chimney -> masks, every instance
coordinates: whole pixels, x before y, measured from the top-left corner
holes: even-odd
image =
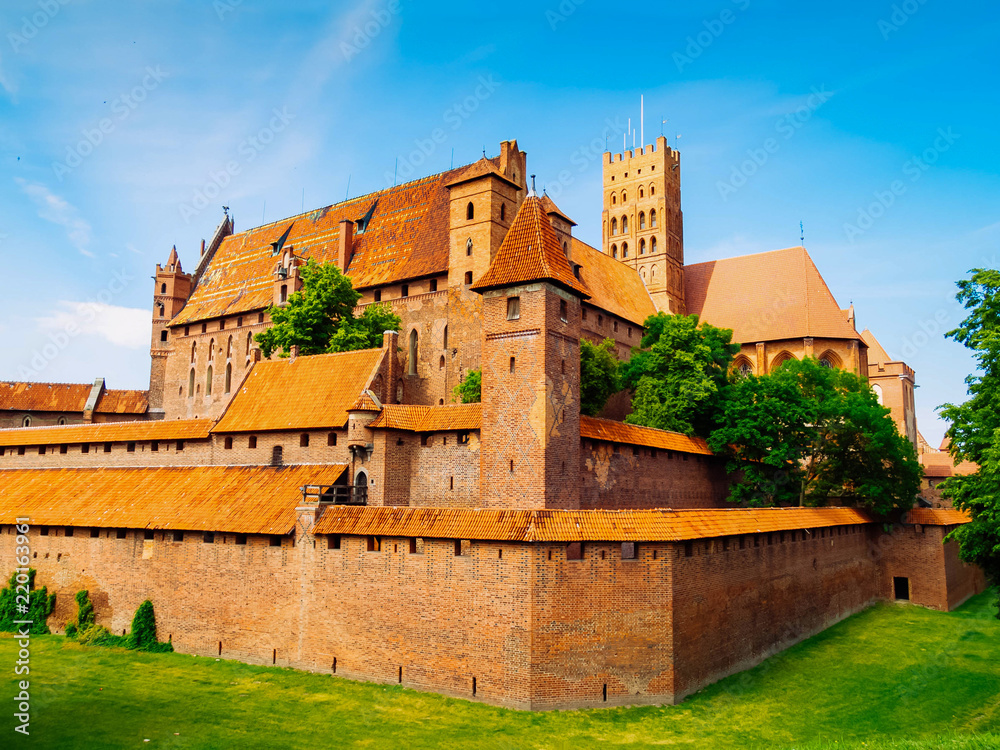
[[[294,362],[297,358],[299,354],[299,345],[293,344],[290,348],[290,354],[289,361]]]
[[[338,255],[338,265],[341,271],[346,273],[348,267],[351,259],[351,255],[353,251],[353,236],[354,222],[346,219],[339,222],[340,227],[340,231]]]
[[[205,254],[206,244],[205,240],[203,238],[201,241],[200,255],[202,256]]]

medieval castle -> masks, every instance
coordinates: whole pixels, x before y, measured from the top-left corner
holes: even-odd
[[[870,331],[857,332],[853,310],[840,308],[804,247],[685,266],[679,156],[661,137],[654,145],[605,157],[601,249],[573,237],[573,220],[530,187],[525,153],[509,140],[493,158],[238,233],[227,214],[188,273],[175,250],[156,271],[152,302],[151,378],[148,392],[108,390],[101,379],[90,385],[0,383],[0,559],[14,560],[14,519],[30,517],[31,564],[58,600],[50,625],[57,631],[74,615],[73,593],[89,589],[100,623],[122,630],[141,601],[153,600],[161,636],[185,652],[309,669],[357,679],[390,682],[515,708],[536,709],[674,702],[719,678],[748,667],[878,600],[903,599],[948,610],[985,587],[981,570],[962,564],[944,534],[967,517],[946,507],[916,507],[891,533],[852,507],[749,509],[727,507],[727,474],[702,439],[623,423],[628,396],[613,397],[601,419],[579,413],[579,341],[612,339],[622,360],[639,343],[646,318],[658,310],[691,314],[732,331],[741,348],[734,369],[765,374],[789,358],[811,357],[867,376],[904,435],[920,445],[914,413],[914,370],[889,358]],[[253,336],[269,326],[268,310],[300,289],[299,268],[309,259],[338,265],[362,295],[359,305],[388,304],[403,322],[376,350],[264,360]],[[472,370],[482,370],[482,403],[452,404],[452,389]]]

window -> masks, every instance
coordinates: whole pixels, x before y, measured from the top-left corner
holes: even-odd
[[[44,455],[46,451],[46,446],[43,445],[38,447],[38,454],[40,455]]]
[[[651,228],[657,228],[657,215],[655,209],[650,211],[650,224]]]
[[[337,434],[334,432],[329,432],[327,438],[327,445],[331,447],[337,445]]]
[[[560,320],[565,323],[568,322],[568,304],[566,300],[560,300]]]
[[[243,319],[241,315],[240,317],[237,318],[237,321],[236,326],[238,327],[242,327],[243,323]]]
[[[650,238],[650,253],[655,253],[657,249],[657,239],[655,236]]]
[[[208,366],[206,377],[206,396],[212,396],[213,367],[211,365]]]
[[[643,231],[646,227],[646,217],[644,212],[640,212],[639,217],[639,229]]]
[[[287,302],[288,296],[288,290],[287,285],[283,284],[280,288],[279,298],[279,302],[283,303]]]
[[[616,259],[618,258],[618,249],[617,245],[612,245],[612,257]]]
[[[884,396],[882,387],[878,384],[873,384],[871,387],[876,396],[877,400],[880,405],[884,405]]]
[[[184,450],[184,441],[177,441],[176,446],[176,451],[180,452]]]
[[[612,218],[611,225],[611,234],[613,235],[617,234],[618,224],[617,218]]]
[[[269,541],[269,547],[282,547],[282,540],[281,536],[271,535]]]
[[[598,314],[598,320],[597,324],[599,328],[603,326],[603,315]]]
[[[310,437],[308,433],[302,433],[300,436],[300,447],[308,447],[309,443]]]
[[[230,435],[224,438],[224,450],[231,450],[233,447],[233,439]]]
[[[264,317],[265,317],[263,312],[262,312],[258,314],[258,324],[260,324],[264,323]]]
[[[823,367],[831,369],[834,367],[830,359],[826,357],[824,357],[819,360],[819,364]]]
[[[381,302],[382,297],[382,293],[381,289],[376,289],[373,293],[373,299],[375,303]]]
[[[466,213],[467,217],[467,220],[474,220],[474,206],[472,202],[468,202]]]
[[[381,549],[381,541],[380,537],[374,536],[368,536],[366,540],[366,551],[371,552],[379,552]]]
[[[645,238],[641,239],[640,240],[639,247],[639,251],[640,255],[644,255],[646,252],[646,242]]]
[[[623,560],[633,560],[637,559],[637,545],[633,542],[623,542],[621,545],[621,556]]]
[[[30,427],[32,423],[32,418],[29,416],[24,416],[22,419],[22,426],[25,427]]]
[[[189,336],[190,334],[190,326],[185,326],[184,333],[185,336]]]
[[[203,537],[203,543],[209,544],[213,544],[215,540],[215,536],[213,532],[204,532]]]
[[[617,205],[617,195],[613,193],[611,197],[611,201],[612,205]]]
[[[639,199],[643,199],[644,197],[644,190],[640,187],[638,190],[638,195]],[[641,170],[638,171],[641,173]]]
[[[621,220],[622,234],[628,234],[628,216],[623,216]]]
[[[516,370],[516,361],[515,357],[510,357],[509,366],[509,373],[514,374]]]
[[[232,367],[231,363],[227,363],[225,371],[225,376],[224,393],[228,394],[231,392],[232,374]]]
[[[127,537],[127,531],[124,529],[117,529],[116,532],[116,538],[119,539],[126,539]]]
[[[473,282],[473,276],[471,270],[465,273],[464,280],[465,285],[471,285]]]
[[[473,250],[473,241],[471,237],[467,239],[466,248],[466,255],[471,257]]]
[[[188,389],[188,398],[192,398],[194,394],[195,382],[195,371],[192,367],[189,372]]]
[[[417,374],[418,339],[418,334],[415,328],[410,332],[409,341],[408,373],[412,376]]]
[[[160,332],[160,341],[165,343],[168,339],[168,333],[166,329],[165,329]]]
[[[448,348],[448,326],[446,325],[443,330],[443,340],[442,347],[446,349]]]
[[[469,443],[469,431],[459,431],[457,434],[457,441],[459,445],[464,445]]]
[[[90,538],[99,538],[100,534],[100,529],[96,528],[91,528],[90,531]]]
[[[501,222],[505,220],[506,209],[505,204],[501,203],[500,210],[500,216]]]
[[[622,257],[627,259],[628,255],[628,244],[626,241],[622,246]]]
[[[507,300],[507,320],[516,320],[520,318],[520,301],[519,297],[509,297]]]
[[[248,357],[251,351],[253,339],[253,333],[247,333],[245,353]]]
[[[627,191],[622,190],[622,194],[621,199],[623,204],[628,202]],[[623,228],[623,232],[626,231],[624,227]],[[627,177],[628,175],[626,172],[625,176]]]
[[[166,283],[162,283],[161,286],[160,293],[162,294],[166,294],[167,288],[167,287]]]
[[[471,540],[465,539],[456,539],[454,542],[454,552],[455,556],[469,556],[471,553]]]
[[[439,369],[443,370],[445,367],[445,358],[442,354],[439,359]]]
[[[753,368],[750,362],[744,359],[737,364],[737,371],[741,377],[746,377],[753,374]]]
[[[154,538],[154,534],[153,530],[149,529],[145,529],[144,532],[144,540],[153,540]]]
[[[247,535],[243,534],[237,534],[235,537],[234,542],[236,545],[245,546],[247,543]]]
[[[202,333],[206,333],[207,331],[207,323],[203,323],[201,327],[201,331]]]
[[[656,192],[655,191],[655,185],[651,184],[649,189],[650,191],[650,197],[655,196]],[[652,170],[655,171],[655,165]],[[655,226],[655,223],[652,225]]]
[[[436,292],[438,289],[438,279],[431,279],[429,283],[429,292]]]
[[[631,326],[630,325],[627,329],[627,338],[631,338],[633,334],[633,330]]]
[[[20,456],[24,456],[25,454],[25,448],[24,446],[20,446],[19,448],[18,446],[18,455]]]
[[[272,450],[272,455],[271,466],[278,466],[282,465],[283,459],[283,451],[282,446],[274,446]]]
[[[165,316],[165,308],[163,304],[158,304],[157,308],[158,316],[159,317],[161,318]]]
[[[134,442],[128,442],[127,445],[127,452],[135,452],[136,448],[136,443]]]
[[[248,449],[257,449],[257,436],[251,435],[248,439]]]
[[[89,453],[90,448],[89,444],[83,444],[81,447],[81,453],[85,454]]]
[[[151,451],[156,452],[160,451],[159,450],[159,445],[158,441],[152,441],[151,444]]]
[[[339,535],[333,534],[328,536],[328,549],[332,549],[337,550],[341,549],[341,536]]]
[[[566,560],[584,560],[583,542],[574,542],[567,545],[566,550]]]
[[[59,449],[60,454],[67,454],[68,452],[68,444],[64,444],[60,446],[60,451]],[[0,453],[1,456],[3,454],[1,453]]]
[[[401,298],[405,298],[409,296],[409,288],[407,284],[403,284],[401,288]]]

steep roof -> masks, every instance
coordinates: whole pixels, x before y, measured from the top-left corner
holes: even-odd
[[[382,348],[341,353],[307,356],[256,363],[212,432],[239,432],[296,429],[319,429],[345,426],[349,411],[366,389],[370,386],[385,353]]]
[[[516,188],[521,187],[502,173],[499,167],[499,157],[488,158],[484,156],[475,163],[448,173],[449,177],[446,186],[455,186],[485,176],[494,176]]]
[[[582,281],[577,279],[539,198],[535,195],[529,195],[522,203],[507,234],[496,253],[487,272],[470,289],[480,292],[495,288],[539,281],[550,281],[588,298],[591,294]]]
[[[862,511],[849,508],[787,508],[687,510],[514,510],[335,506],[327,509],[313,530],[319,534],[376,535],[528,542],[621,541],[669,542],[796,529],[808,529],[870,523],[871,519]]]
[[[543,210],[548,215],[555,214],[570,225],[574,226],[578,225],[572,219],[563,212],[547,194],[544,194],[540,199]]]
[[[713,455],[705,440],[674,432],[581,415],[580,420],[581,437],[611,442],[696,454]]]
[[[868,347],[868,360],[870,364],[878,364],[883,365],[888,362],[893,361],[871,331],[866,328],[861,334],[862,339]]]
[[[206,419],[195,420],[177,420],[131,421],[6,429],[0,430],[0,446],[5,447],[25,446],[94,444],[108,442],[141,442],[208,439],[213,421]]]
[[[572,256],[575,262],[581,265],[581,278],[591,294],[590,304],[641,326],[649,316],[657,312],[656,307],[637,271],[628,265],[604,253],[574,237],[572,241]]]
[[[701,320],[717,327],[733,329],[733,342],[750,343],[809,337],[851,339],[861,338],[843,313],[805,248],[795,247],[763,253],[685,266],[685,293],[688,312],[699,316]]]
[[[35,412],[77,412],[82,413],[93,388],[93,384],[73,384],[30,382],[0,382],[0,410]],[[95,413],[138,414],[146,413],[148,406],[148,392],[135,390],[104,390],[97,403]]]
[[[0,470],[0,523],[11,524],[17,516],[30,516],[33,525],[207,531],[249,534],[287,534],[294,528],[296,521],[295,507],[302,502],[300,487],[311,484],[333,485],[346,468],[346,464],[276,467],[187,467]]]
[[[469,430],[481,430],[481,403],[455,404],[433,406],[409,405],[385,405],[380,415],[368,426],[378,428],[423,432]]]
[[[285,243],[298,256],[328,262],[337,260],[341,220],[357,221],[375,208],[367,226],[353,235],[353,253],[346,271],[356,289],[447,272],[449,253],[448,229],[449,205],[448,185],[468,168],[462,167],[298,215],[226,237],[212,258],[186,305],[170,324],[179,325],[223,315],[238,314],[269,307],[273,298],[274,269],[277,261],[271,246],[291,227]]]

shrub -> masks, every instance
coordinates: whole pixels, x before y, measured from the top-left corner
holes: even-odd
[[[27,583],[17,583],[19,573],[15,571],[10,578],[7,586],[0,591],[0,631],[9,632],[19,632],[23,626],[15,624],[15,621],[31,621],[28,632],[35,635],[50,634],[50,630],[47,624],[47,618],[51,615],[55,605],[55,594],[49,595],[45,586],[35,591],[34,582],[37,571],[32,568],[27,571]],[[27,591],[27,601],[25,604],[25,591]],[[27,608],[19,610],[19,606]]]
[[[161,643],[157,641],[155,618],[153,606],[150,600],[146,600],[140,605],[135,614],[132,623],[132,631],[127,637],[127,648],[153,652],[168,652],[173,651],[172,645],[168,643]]]
[[[78,607],[77,620],[68,622],[66,626],[65,633],[67,637],[75,637],[80,631],[84,630],[95,623],[95,616],[93,606],[89,598],[89,592],[85,590],[81,590],[76,593],[75,597]]]

